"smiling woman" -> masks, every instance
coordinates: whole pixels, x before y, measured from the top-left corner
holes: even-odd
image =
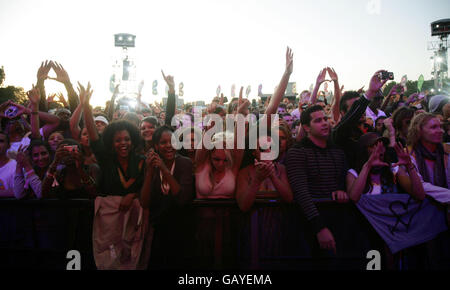
[[[141,192],[140,201],[143,208],[148,208],[150,215],[150,221],[154,228],[154,236],[153,240],[149,267],[178,267],[185,255],[183,253],[185,244],[180,245],[180,240],[179,235],[184,230],[182,225],[188,218],[183,209],[194,197],[194,186],[192,172],[192,163],[190,159],[177,154],[171,142],[173,132],[171,128],[167,126],[162,126],[155,131],[153,135],[153,140],[155,147],[155,151],[151,149],[147,154],[146,159],[146,172],[143,186]]]

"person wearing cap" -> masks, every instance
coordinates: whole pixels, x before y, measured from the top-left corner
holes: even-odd
[[[428,105],[429,111],[429,112],[435,114],[442,114],[444,106],[450,101],[450,97],[449,96],[441,95],[437,95],[430,98]]]
[[[386,151],[389,143],[389,139],[379,136],[376,132],[371,132],[361,136],[358,142],[357,164],[355,168],[349,169],[346,177],[347,189],[348,194],[351,200],[357,203],[363,194],[370,194],[374,195],[388,193],[407,193],[419,201],[425,199],[425,192],[422,183],[409,154],[400,143],[396,143],[394,147],[397,154],[398,163],[392,164],[387,160]]]
[[[95,117],[94,121],[97,129],[98,133],[99,134],[101,135],[106,127],[109,123],[107,119],[103,116],[100,115],[100,116]]]

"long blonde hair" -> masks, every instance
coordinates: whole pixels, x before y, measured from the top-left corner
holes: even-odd
[[[430,113],[420,113],[413,117],[410,124],[408,131],[407,142],[407,144],[413,148],[415,148],[420,140],[422,136],[422,129],[424,125],[428,123],[431,119],[436,118],[438,118],[436,116]]]

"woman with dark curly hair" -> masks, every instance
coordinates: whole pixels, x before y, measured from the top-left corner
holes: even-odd
[[[140,256],[146,254],[144,240],[147,236],[148,212],[143,210],[137,198],[143,183],[145,164],[144,156],[137,154],[136,150],[141,144],[139,129],[130,122],[121,120],[110,123],[104,130],[100,140],[89,103],[92,92],[89,84],[87,89],[80,85],[79,92],[80,101],[84,107],[84,118],[90,141],[90,145],[95,155],[102,173],[98,191],[102,196],[96,196],[93,225],[93,246],[94,258],[98,269],[109,269],[113,270],[122,269],[136,269],[145,268],[145,264],[140,264]]]
[[[90,145],[94,153],[102,172],[102,177],[99,186],[99,193],[103,195],[123,196],[120,209],[126,211],[137,196],[143,183],[144,161],[144,156],[138,155],[135,151],[141,142],[140,134],[138,128],[134,125],[126,121],[116,121],[109,124],[105,129],[100,140],[96,128],[89,103],[89,99],[92,91],[82,89],[80,92],[80,99],[83,103],[83,109],[84,118],[90,141]]]

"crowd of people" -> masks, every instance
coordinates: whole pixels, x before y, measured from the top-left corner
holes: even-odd
[[[258,198],[278,198],[281,202],[298,204],[314,230],[318,248],[336,251],[336,240],[315,204],[317,200],[325,199],[339,203],[350,202],[357,204],[362,196],[394,193],[410,195],[414,200],[421,201],[429,197],[428,193],[439,191],[441,195],[450,195],[449,145],[450,97],[443,95],[404,95],[403,86],[397,85],[385,96],[381,91],[387,80],[382,69],[371,77],[367,90],[347,91],[340,85],[337,72],[329,66],[320,71],[314,89],[301,92],[295,101],[284,97],[293,68],[293,52],[287,48],[285,69],[273,96],[263,101],[251,102],[243,97],[241,88],[239,97],[228,100],[223,96],[217,97],[199,113],[192,104],[176,108],[174,76],[162,74],[169,88],[166,107],[142,103],[140,91],[136,107],[124,109],[117,100],[119,85],[104,108],[90,106],[91,97],[95,94],[89,85],[78,84],[76,91],[67,72],[60,63],[45,60],[38,70],[36,83],[27,93],[29,101],[23,105],[8,101],[0,105],[1,128],[0,137],[0,196],[18,198],[78,198],[119,197],[118,212],[125,214],[136,201],[149,213],[149,223],[155,230],[172,227],[171,213],[197,199],[235,199],[242,212],[250,210]],[[225,119],[226,115],[254,116],[245,123],[245,150],[238,146],[226,147],[226,143],[238,144],[237,123],[234,128],[227,128],[210,136],[215,148],[207,149],[201,141],[212,124],[194,124],[194,114],[206,115],[216,114]],[[47,96],[44,85],[52,68],[57,75],[53,80],[65,84],[67,101],[61,93],[57,102],[54,96]],[[256,149],[249,146],[249,127],[260,126],[262,122],[267,122],[267,133],[258,133]],[[262,160],[261,154],[269,152],[274,140],[278,142],[278,154],[276,160]],[[183,128],[182,143],[191,145],[176,150],[173,145],[174,131]],[[329,96],[320,87],[328,81],[334,84],[334,93]],[[176,115],[179,121],[177,126],[173,126],[172,120]]]

